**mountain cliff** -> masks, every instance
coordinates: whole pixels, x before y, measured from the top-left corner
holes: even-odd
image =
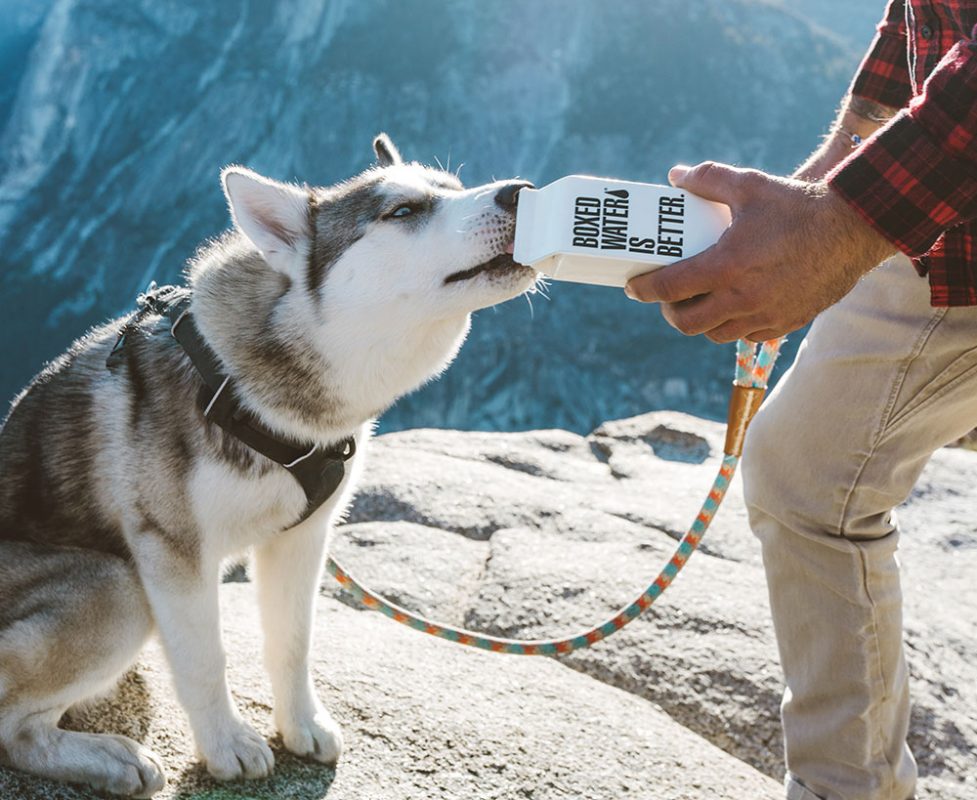
[[[662,182],[670,164],[713,158],[787,172],[818,142],[870,34],[873,3],[769,3],[756,0],[620,0],[612,5],[554,0],[478,2],[311,0],[192,3],[187,0],[0,0],[8,25],[0,36],[0,306],[8,357],[0,362],[0,393],[7,397],[89,325],[128,309],[148,281],[174,282],[197,244],[228,225],[217,173],[227,162],[243,163],[275,177],[321,183],[337,181],[369,165],[369,137],[386,129],[410,158],[461,165],[468,183],[521,174],[541,184],[568,173],[583,172]],[[721,413],[731,367],[729,350],[675,335],[652,309],[630,303],[616,290],[554,284],[550,300],[518,301],[478,315],[470,342],[446,377],[394,408],[383,420],[388,429],[416,425],[492,428],[564,427],[587,431],[601,419],[670,406],[715,416]],[[819,6],[819,20],[807,17],[807,6]]]

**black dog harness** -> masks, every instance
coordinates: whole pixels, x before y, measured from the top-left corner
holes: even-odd
[[[254,451],[281,465],[298,481],[306,496],[307,506],[297,523],[304,521],[335,493],[345,475],[345,463],[355,454],[355,441],[352,436],[325,450],[314,444],[296,444],[277,436],[262,425],[253,413],[241,407],[236,395],[232,378],[222,371],[218,357],[203,339],[190,312],[191,292],[189,288],[172,286],[156,287],[155,283],[136,300],[140,310],[123,327],[106,363],[113,372],[122,361],[122,354],[128,335],[146,315],[157,314],[169,320],[169,332],[181,346],[203,381],[197,400],[206,420],[213,423]]]

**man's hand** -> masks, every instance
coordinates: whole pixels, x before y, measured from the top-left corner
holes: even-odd
[[[641,302],[661,302],[664,318],[679,331],[690,335],[702,333],[717,343],[743,338],[759,341],[775,338],[801,327],[850,291],[859,278],[897,250],[823,183],[810,183],[774,177],[761,172],[707,162],[692,168],[676,166],[668,175],[672,184],[706,198],[730,205],[733,223],[714,246],[691,258],[631,279],[625,292]]]

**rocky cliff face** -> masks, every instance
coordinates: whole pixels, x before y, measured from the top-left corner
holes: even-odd
[[[130,733],[160,752],[169,767],[171,798],[338,798],[345,800],[487,800],[491,798],[621,800],[778,798],[783,767],[777,714],[781,682],[758,549],[747,527],[738,480],[696,555],[661,599],[633,624],[593,648],[555,660],[484,654],[409,631],[372,612],[358,610],[328,578],[317,622],[315,682],[348,734],[348,751],[337,772],[302,764],[276,749],[278,772],[269,782],[218,788],[193,764],[189,733],[169,688],[160,652],[152,647],[117,697],[72,720],[76,728]],[[350,520],[337,533],[334,550],[347,569],[401,604],[439,619],[505,635],[530,638],[560,635],[604,619],[643,589],[667,559],[710,485],[721,450],[721,426],[681,414],[659,413],[605,424],[586,437],[556,429],[515,434],[406,431],[377,439]],[[908,652],[914,701],[910,741],[921,768],[920,796],[937,800],[970,800],[977,795],[977,691],[972,672],[977,656],[977,536],[972,499],[977,476],[977,452],[938,451],[908,503],[900,509]],[[249,719],[268,733],[270,698],[259,664],[259,628],[247,585],[223,590],[232,687]],[[0,797],[30,800],[91,797],[0,770]]]
[[[465,165],[461,175],[471,182],[518,174],[542,183],[576,171],[662,182],[670,164],[713,157],[786,172],[817,144],[871,30],[862,20],[869,0],[841,4],[819,24],[809,19],[810,3],[749,0],[620,0],[612,5],[555,0],[480,2],[305,0],[194,3],[187,0],[4,0],[0,53],[0,313],[4,341],[17,344],[0,363],[0,396],[7,397],[89,325],[128,308],[149,280],[174,281],[196,245],[228,224],[217,178],[220,166],[238,161],[277,177],[329,184],[368,166],[370,136],[387,129],[411,158]],[[555,285],[550,302],[536,300],[534,312],[523,300],[479,315],[471,341],[447,378],[400,405],[384,421],[388,428],[423,425],[509,429],[556,425],[585,432],[604,419],[665,407],[721,414],[728,372],[725,350],[671,333],[653,310],[630,304],[619,291]]]

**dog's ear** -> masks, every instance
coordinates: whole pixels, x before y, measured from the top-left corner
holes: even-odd
[[[402,164],[403,161],[400,153],[389,137],[386,133],[380,133],[375,138],[373,144],[374,149],[378,162],[381,167],[385,167]]]
[[[242,167],[232,166],[224,169],[221,176],[224,190],[235,225],[261,253],[273,268],[288,273],[294,270],[296,254],[304,257],[305,249],[310,237],[309,224],[309,192],[299,187],[277,182]]]

